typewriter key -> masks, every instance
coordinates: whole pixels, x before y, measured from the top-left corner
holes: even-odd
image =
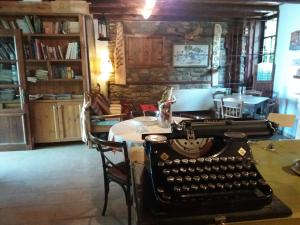
[[[209,179],[214,180],[218,179],[216,178],[218,177],[214,174],[210,174],[209,177]]]
[[[220,183],[217,183],[216,186],[217,188],[223,190],[224,188],[224,184]]]
[[[255,187],[257,185],[257,181],[253,180],[251,180],[249,181],[251,186]]]
[[[241,183],[237,181],[234,181],[233,184],[236,188],[240,188],[241,187]]]
[[[233,162],[235,161],[235,157],[234,156],[230,156],[226,159],[228,159],[228,161]]]
[[[228,170],[227,169],[227,166],[223,165],[220,165],[220,169],[224,171]]]
[[[173,168],[172,171],[174,174],[178,174],[179,170],[175,168]]]
[[[241,178],[241,174],[239,172],[235,172],[234,175],[234,177],[238,179]]]
[[[185,173],[186,173],[187,169],[184,167],[180,167],[180,170],[179,168],[180,172]]]
[[[173,190],[175,191],[173,192],[181,192],[181,187],[177,186],[174,186]]]
[[[196,159],[189,159],[189,161],[191,164],[195,164],[196,163]]]
[[[248,181],[244,181],[243,179],[242,184],[244,187],[248,187],[249,186],[249,182]]]
[[[198,176],[193,176],[193,180],[197,182],[201,181],[200,180],[200,177]]]
[[[197,162],[200,163],[204,163],[205,159],[203,157],[199,157],[198,159],[197,157]]]
[[[184,177],[185,181],[190,182],[191,182],[192,178],[190,176],[186,176]]]
[[[241,164],[237,164],[236,167],[237,169],[242,170],[243,169],[243,165]]]
[[[229,179],[232,179],[233,178],[233,174],[231,173],[226,173],[226,177]]]
[[[180,161],[184,164],[188,164],[188,159],[183,159]]]
[[[174,182],[175,178],[173,176],[169,176],[166,178],[168,183],[169,182],[171,182],[169,183]]]
[[[183,185],[182,188],[183,191],[189,191],[190,189],[190,187],[186,185]]]
[[[249,175],[254,178],[257,177],[257,173],[253,171],[251,171],[250,170]]]
[[[220,161],[223,162],[227,162],[227,157],[220,157]]]
[[[188,167],[188,171],[191,173],[194,173],[195,172],[195,168],[191,167]]]
[[[210,189],[214,190],[216,187],[216,185],[212,183],[208,183],[208,185],[207,185],[209,189]]]
[[[177,182],[182,182],[183,180],[184,179],[180,176],[177,176],[176,179]]]
[[[179,165],[180,163],[180,159],[177,159],[173,160],[174,164]]]
[[[234,170],[235,168],[235,166],[230,164],[228,166],[229,170]]]
[[[163,199],[167,200],[171,200],[171,196],[169,194],[163,193],[162,196]]]
[[[207,159],[206,157],[204,161],[207,163],[212,163],[212,158],[211,157],[207,157]]]
[[[242,176],[246,178],[249,176],[249,172],[247,171],[242,171]]]
[[[226,177],[224,176],[226,175],[220,174],[217,176],[219,180],[225,180]]]
[[[195,184],[191,185],[191,189],[195,191],[197,191],[199,189],[198,185],[193,185]]]
[[[205,191],[206,189],[207,191],[207,186],[202,184],[201,185],[200,183],[199,188]]]
[[[163,169],[162,173],[163,171],[163,174],[168,175],[170,174],[170,170],[168,169]]]
[[[225,183],[225,185],[224,185],[226,189],[232,189],[233,185],[230,183]]]
[[[211,171],[211,167],[209,166],[205,166],[204,169],[205,171],[210,172]]]
[[[158,167],[162,167],[166,164],[164,162],[160,161],[158,161],[157,165]]]
[[[219,166],[212,166],[212,169],[216,172],[218,172],[220,170]]]
[[[201,178],[204,180],[208,180],[209,176],[206,174],[201,174]]]
[[[241,162],[243,161],[243,157],[239,156],[236,156],[236,161]]]
[[[212,157],[212,161],[215,163],[217,163],[221,160],[217,157]]]
[[[202,173],[204,171],[203,168],[199,167],[196,167],[197,172]]]
[[[169,166],[172,165],[173,161],[169,160],[167,160],[166,159],[165,164]]]

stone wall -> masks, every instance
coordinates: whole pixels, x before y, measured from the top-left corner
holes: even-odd
[[[109,88],[109,96],[111,100],[119,100],[128,102],[149,103],[155,103],[159,100],[164,89],[168,87],[172,86],[178,89],[211,87],[211,59],[213,36],[213,28],[215,23],[211,22],[175,22],[161,21],[157,22],[151,21],[123,21],[124,29],[124,34],[137,35],[162,36],[165,38],[164,47],[164,67],[156,68],[133,68],[127,69],[127,85],[118,85],[114,84],[114,76],[111,76]],[[172,66],[172,53],[174,44],[209,44],[209,58],[208,67],[188,67],[176,68]],[[222,27],[222,33],[221,54],[219,74],[219,81],[220,87],[224,83],[226,56],[224,45],[224,37],[227,32],[227,23],[219,23]],[[109,44],[110,54],[113,63],[113,54],[115,42],[115,22],[110,22],[110,32],[111,40]],[[146,81],[150,83],[146,85],[134,85],[129,83],[141,82]],[[161,84],[158,82],[164,82]]]

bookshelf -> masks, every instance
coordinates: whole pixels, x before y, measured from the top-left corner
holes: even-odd
[[[35,3],[28,4],[19,2],[21,3],[9,3],[14,9],[9,14],[1,13],[1,6],[0,9],[0,29],[5,30],[22,30],[21,40],[24,57],[24,79],[26,82],[26,90],[29,100],[29,108],[31,132],[33,143],[41,143],[60,142],[81,140],[80,125],[80,111],[83,103],[84,93],[88,91],[88,80],[87,33],[94,34],[91,32],[87,32],[86,28],[87,18],[91,18],[86,13],[85,3],[81,10],[76,7],[72,9],[72,2],[66,3],[55,2]],[[49,4],[51,9],[57,9],[56,12],[49,11]]]

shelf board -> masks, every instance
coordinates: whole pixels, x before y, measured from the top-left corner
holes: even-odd
[[[0,60],[0,63],[2,63],[5,64],[3,63],[8,64],[14,64],[18,61],[16,60]]]
[[[40,59],[41,60],[35,59],[26,59],[25,61],[29,63],[44,63],[48,62],[61,63],[81,63],[81,59],[52,59],[48,60]]]
[[[37,33],[25,33],[27,34],[23,34],[23,36],[30,37],[38,37],[53,38],[60,37],[58,38],[64,37],[68,38],[73,37],[80,37],[80,34],[79,33],[65,34],[53,34]]]
[[[13,84],[0,84],[0,88],[17,88],[20,86]]]
[[[84,80],[82,79],[50,79],[48,80],[37,80],[36,84],[37,83],[41,83],[41,82],[45,83],[50,82],[81,82]]]

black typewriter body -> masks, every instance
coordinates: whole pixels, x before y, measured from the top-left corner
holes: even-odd
[[[275,131],[276,127],[267,121],[247,121],[239,121],[231,122],[220,120],[215,121],[185,121],[181,128],[173,130],[171,135],[150,135],[145,137],[146,167],[146,180],[148,191],[153,213],[158,215],[173,214],[193,214],[196,212],[199,214],[221,213],[245,210],[258,209],[263,207],[272,201],[272,190],[257,169],[254,162],[247,138],[247,131],[244,127],[245,123],[255,123],[259,134],[264,136],[271,135]],[[252,130],[249,134],[257,137],[257,133]],[[206,133],[206,127],[209,127]],[[214,127],[213,132],[211,127]],[[218,125],[212,126],[217,123]]]

